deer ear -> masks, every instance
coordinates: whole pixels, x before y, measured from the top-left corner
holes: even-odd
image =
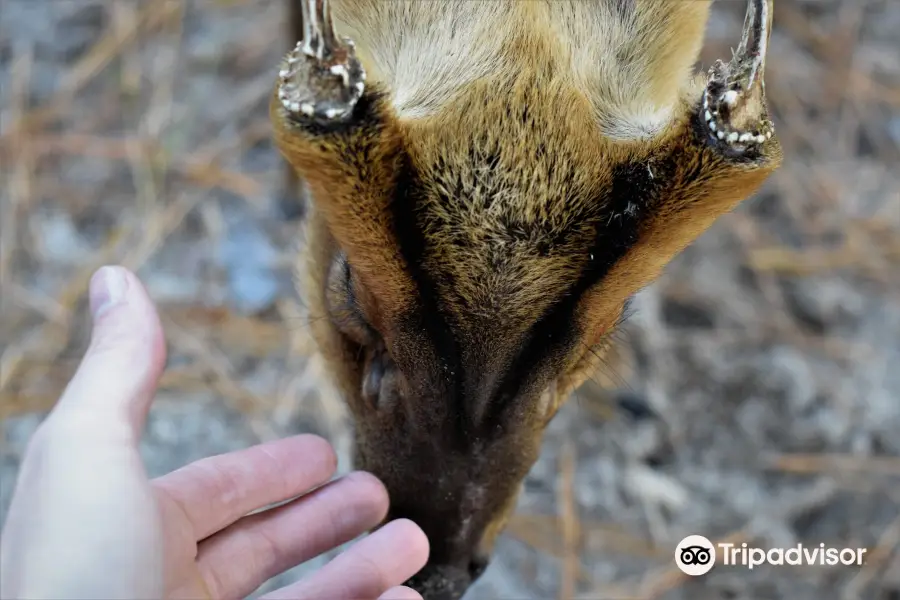
[[[644,165],[632,165],[631,173],[638,173],[642,181],[632,182],[634,189],[649,190],[640,200],[646,207],[636,241],[585,299],[586,320],[595,324],[617,312],[628,297],[658,277],[669,261],[704,232],[721,216],[755,193],[782,161],[782,152],[765,100],[764,70],[772,19],[772,0],[749,0],[742,38],[731,62],[717,61],[710,70],[705,86],[684,100],[681,120],[674,124],[665,142],[643,159]]]

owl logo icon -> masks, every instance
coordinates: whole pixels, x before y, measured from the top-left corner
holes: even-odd
[[[712,542],[704,536],[696,535],[689,535],[678,544],[675,551],[675,562],[679,569],[684,573],[690,576],[700,576],[706,574],[714,567],[716,559],[716,550]]]

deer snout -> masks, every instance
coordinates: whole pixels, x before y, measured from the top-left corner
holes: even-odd
[[[437,564],[429,563],[416,575],[409,580],[405,584],[420,593],[424,600],[460,600],[469,588],[485,572],[490,560],[488,555],[477,553],[469,559],[464,567],[444,564]]]
[[[430,549],[429,560],[425,567],[406,583],[422,595],[425,600],[458,600],[463,597],[469,587],[481,577],[489,565],[491,558],[489,535],[490,523],[498,517],[494,511],[472,512],[465,510],[456,513],[447,506],[442,507],[426,501],[421,505],[394,506],[390,511],[387,520],[407,518],[419,524],[428,537]],[[464,501],[456,508],[469,508]]]

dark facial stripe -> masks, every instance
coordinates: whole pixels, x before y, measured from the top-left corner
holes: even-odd
[[[417,223],[418,201],[421,188],[420,179],[408,156],[404,154],[399,160],[396,179],[394,200],[391,204],[391,221],[394,227],[394,236],[418,292],[417,305],[405,324],[414,342],[404,349],[412,354],[403,361],[416,367],[409,372],[424,371],[427,380],[418,383],[443,400],[440,407],[436,401],[434,413],[436,420],[451,419],[454,424],[454,443],[465,445],[467,440],[466,423],[460,397],[463,377],[459,345],[440,307],[436,285],[431,276],[421,268],[426,244],[423,232]]]
[[[611,185],[596,201],[605,208],[595,224],[596,233],[593,245],[588,251],[591,259],[576,282],[560,300],[546,312],[530,331],[528,341],[506,375],[500,394],[489,413],[493,425],[503,424],[502,414],[507,404],[519,394],[522,387],[534,383],[532,377],[542,371],[541,366],[550,360],[563,357],[572,350],[580,334],[575,323],[575,311],[584,294],[602,280],[614,266],[638,241],[641,225],[646,215],[651,211],[660,186],[656,181],[665,181],[666,172],[675,167],[670,158],[665,161],[646,161],[621,164],[614,169]]]

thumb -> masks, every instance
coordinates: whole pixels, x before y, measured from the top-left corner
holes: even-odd
[[[93,316],[91,343],[76,374],[49,416],[34,434],[24,455],[0,544],[0,594],[6,597],[100,598],[125,597],[162,598],[163,544],[157,507],[136,445],[165,359],[163,337],[158,315],[137,277],[122,267],[104,267],[94,274],[90,283],[90,303]]]
[[[90,430],[125,431],[134,441],[140,437],[149,407],[165,362],[165,344],[158,314],[144,287],[133,273],[121,266],[105,266],[94,273],[89,285],[89,299],[93,322],[90,345],[76,373],[48,418],[48,424],[66,422],[66,428],[87,425]]]

